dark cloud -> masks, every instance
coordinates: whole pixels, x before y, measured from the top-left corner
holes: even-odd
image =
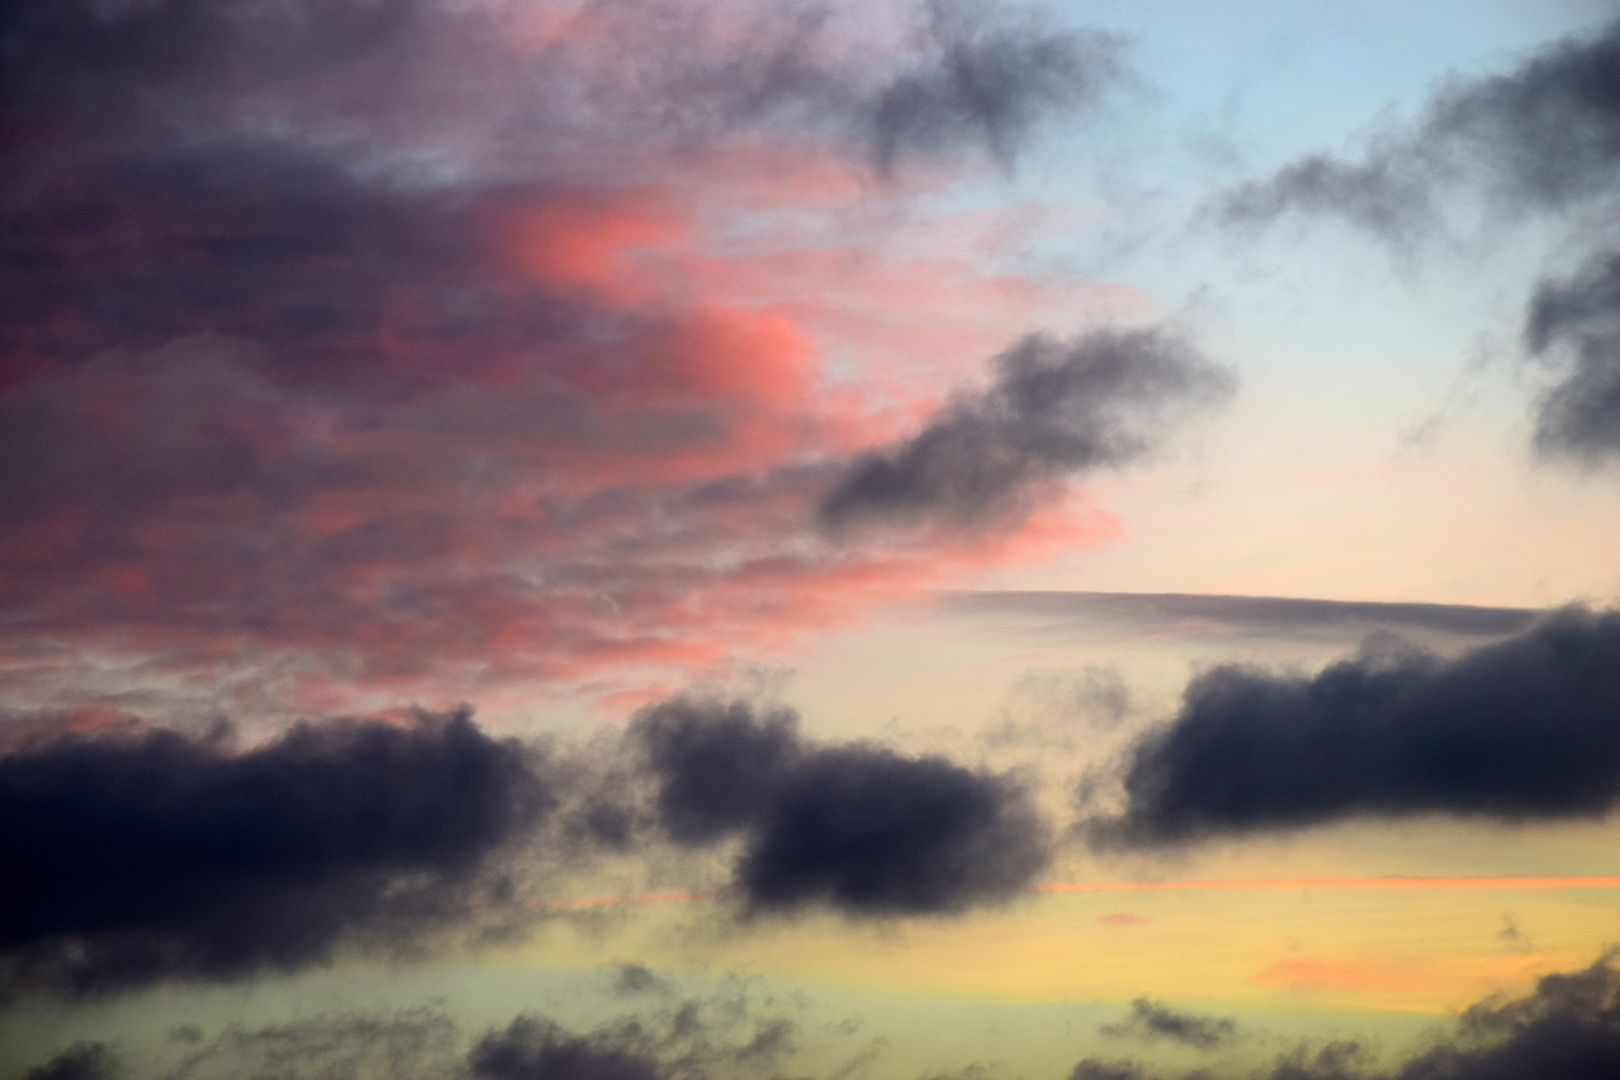
[[[970,770],[936,757],[908,757],[869,745],[816,746],[799,743],[793,714],[782,709],[759,716],[745,705],[687,700],[656,705],[639,716],[631,732],[647,754],[661,823],[678,842],[709,842],[731,832],[744,838],[733,881],[748,908],[765,911],[825,905],[852,915],[875,916],[955,912],[972,905],[1005,900],[1023,889],[1048,860],[1045,831],[1024,790],[1009,778]]]
[[[335,1012],[258,1029],[232,1024],[199,1048],[186,1053],[175,1066],[164,1073],[163,1080],[211,1080],[223,1077],[302,1077],[363,1080],[436,1080],[463,1074],[463,1035],[454,1020],[429,1007],[391,1013]]]
[[[9,989],[36,986],[75,994],[96,993],[173,977],[220,979],[323,962],[345,940],[394,948],[465,913],[473,887],[492,853],[536,825],[553,804],[529,751],[482,733],[465,713],[420,719],[408,726],[356,721],[298,726],[266,745],[236,754],[215,737],[196,739],[164,730],[136,738],[70,737],[0,758],[0,942]]]
[[[1620,800],[1620,730],[1612,721],[1620,707],[1620,613],[1568,608],[1553,614],[1522,634],[1448,660],[1385,640],[1310,677],[1276,674],[1240,666],[1217,666],[1189,683],[1179,715],[1135,744],[1123,779],[1127,802],[1121,816],[1094,818],[1084,825],[1095,844],[1151,845],[1306,826],[1352,817],[1445,813],[1512,821],[1600,816]]]
[[[662,1080],[664,1074],[654,1058],[596,1044],[589,1039],[573,1036],[553,1023],[532,1018],[519,1018],[503,1031],[490,1033],[480,1041],[468,1057],[472,1075],[480,1080]]]
[[[1389,162],[1347,163],[1317,154],[1285,167],[1266,180],[1246,183],[1224,194],[1219,207],[1222,218],[1229,224],[1268,222],[1291,210],[1314,215],[1334,214],[1389,241],[1402,242],[1422,233],[1432,221],[1434,209],[1428,185],[1415,178],[1398,175]]]
[[[79,1043],[58,1054],[47,1062],[31,1069],[23,1076],[23,1080],[113,1080],[119,1073],[118,1062],[106,1044],[98,1043]]]
[[[1531,354],[1564,357],[1570,362],[1567,375],[1547,392],[1539,407],[1535,441],[1538,450],[1549,455],[1565,456],[1593,462],[1620,454],[1620,254],[1607,252],[1591,260],[1578,274],[1560,281],[1543,281],[1530,304],[1524,336]]]
[[[860,456],[819,506],[822,524],[835,530],[864,519],[939,519],[959,526],[1020,511],[1038,487],[1065,474],[1130,462],[1153,450],[1173,420],[1191,409],[1221,401],[1232,392],[1233,376],[1201,356],[1190,344],[1165,330],[1096,331],[1064,343],[1039,335],[1027,337],[995,360],[996,378],[989,390],[962,399],[943,410],[922,432],[900,445]]]
[[[1102,1034],[1118,1037],[1131,1037],[1151,1040],[1162,1039],[1205,1050],[1214,1049],[1233,1040],[1238,1032],[1238,1025],[1231,1019],[1179,1012],[1159,1003],[1143,998],[1132,1002],[1130,1016],[1127,1020],[1099,1028]]]
[[[1598,1080],[1620,1075],[1620,973],[1615,969],[1612,956],[1606,956],[1585,971],[1545,976],[1528,997],[1505,1002],[1492,998],[1471,1007],[1455,1022],[1451,1036],[1386,1070],[1371,1067],[1371,1056],[1356,1042],[1335,1042],[1318,1048],[1302,1045],[1280,1056],[1270,1067],[1252,1074],[1256,1080],[1524,1080]],[[1109,1062],[1087,1059],[1074,1068],[1070,1080],[1171,1080],[1169,1075],[1148,1070],[1132,1062]],[[1179,1080],[1204,1080],[1208,1071],[1180,1075]]]

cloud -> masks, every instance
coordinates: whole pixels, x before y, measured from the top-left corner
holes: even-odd
[[[1121,41],[1103,34],[1054,33],[1033,27],[986,21],[982,7],[938,2],[928,5],[927,60],[882,88],[873,98],[870,113],[873,154],[885,171],[905,152],[934,152],[959,145],[982,146],[998,163],[1010,164],[1034,123],[1042,116],[1092,102],[1122,77]]]
[[[1082,826],[1094,844],[1149,846],[1313,825],[1354,817],[1388,817],[1440,813],[1513,821],[1598,817],[1620,800],[1620,733],[1611,721],[1620,702],[1620,613],[1569,608],[1553,613],[1522,634],[1446,660],[1387,639],[1374,639],[1362,653],[1306,678],[1223,664],[1189,683],[1178,715],[1133,746],[1124,775],[1124,813],[1092,818]]]
[[[1566,355],[1572,359],[1567,375],[1547,392],[1538,408],[1535,445],[1543,454],[1570,457],[1591,462],[1620,455],[1620,253],[1607,252],[1591,259],[1579,273],[1563,280],[1542,282],[1530,302],[1525,331],[1528,350],[1534,355]]]
[[[1215,210],[1230,223],[1269,221],[1285,213],[1336,214],[1387,239],[1413,239],[1435,219],[1437,188],[1459,183],[1476,182],[1501,203],[1522,210],[1560,211],[1592,197],[1612,194],[1620,183],[1620,20],[1593,34],[1558,41],[1510,73],[1472,80],[1456,80],[1433,97],[1422,119],[1407,130],[1386,131],[1360,163],[1317,154],[1285,166],[1270,178],[1241,185],[1216,199]]]
[[[820,905],[854,916],[887,916],[957,912],[974,905],[1006,900],[1021,891],[1048,862],[1046,832],[1022,787],[1008,777],[970,770],[936,757],[906,757],[875,745],[803,745],[792,712],[779,710],[758,715],[747,705],[680,699],[644,709],[630,732],[646,753],[661,825],[678,843],[707,843],[733,833],[743,838],[732,881],[748,909],[759,912],[786,911]]]
[[[530,751],[483,734],[463,712],[398,726],[376,721],[336,721],[295,727],[270,743],[233,753],[218,734],[200,739],[160,730],[135,738],[68,737],[0,758],[0,892],[4,897],[0,936],[6,990],[45,989],[80,995],[111,991],[168,978],[226,979],[323,963],[341,943],[399,951],[464,914],[494,853],[540,823],[554,804]]]
[[[1386,131],[1360,162],[1315,154],[1224,193],[1212,203],[1217,216],[1229,224],[1270,222],[1286,213],[1335,215],[1399,245],[1417,240],[1442,218],[1443,192],[1471,184],[1497,206],[1515,213],[1564,214],[1620,193],[1620,23],[1618,19],[1595,33],[1558,41],[1507,74],[1454,82],[1433,96],[1422,119],[1408,128]],[[1563,282],[1543,282],[1530,302],[1525,333],[1531,355],[1541,355],[1557,344],[1574,357],[1570,372],[1538,402],[1534,446],[1540,456],[1596,462],[1613,458],[1620,445],[1620,336],[1614,325],[1615,256],[1610,252],[1596,254],[1584,270]]]
[[[1102,1034],[1118,1037],[1132,1037],[1150,1040],[1162,1039],[1205,1050],[1214,1049],[1233,1040],[1239,1029],[1235,1020],[1180,1012],[1148,999],[1140,998],[1132,1002],[1130,1017],[1124,1021],[1099,1028]]]
[[[960,610],[1010,613],[1091,621],[1104,618],[1125,628],[1160,631],[1199,620],[1222,630],[1297,640],[1302,635],[1349,632],[1361,635],[1376,627],[1462,636],[1497,636],[1522,631],[1532,623],[1537,613],[1530,609],[1420,603],[1401,603],[1193,594],[1113,593],[1070,591],[980,592],[949,593],[944,602]]]
[[[820,521],[833,531],[868,519],[939,520],[958,526],[1020,515],[1038,490],[1063,475],[1129,463],[1154,449],[1174,420],[1194,409],[1218,403],[1232,392],[1233,378],[1168,330],[1095,331],[1064,343],[1041,335],[1027,337],[996,359],[996,380],[987,391],[964,397],[940,412],[919,434],[900,444],[859,457],[819,505]]]
[[[503,1031],[486,1035],[468,1056],[472,1075],[479,1080],[662,1080],[664,1074],[655,1059],[622,1050],[594,1045],[587,1039],[572,1036],[554,1024],[532,1018],[519,1018]]]
[[[1272,1065],[1252,1074],[1256,1080],[1507,1080],[1529,1076],[1550,1080],[1587,1080],[1614,1075],[1620,1068],[1620,978],[1610,954],[1583,971],[1545,976],[1530,995],[1516,1000],[1487,999],[1470,1007],[1455,1021],[1450,1036],[1387,1069],[1373,1068],[1371,1056],[1359,1043],[1343,1041],[1316,1047],[1303,1044],[1278,1057]],[[1170,1080],[1170,1074],[1154,1072],[1132,1062],[1106,1062],[1087,1058],[1076,1066],[1070,1080]],[[1182,1080],[1207,1077],[1207,1071],[1183,1074]]]
[[[78,1043],[61,1052],[48,1061],[31,1069],[23,1076],[23,1080],[112,1080],[119,1074],[118,1061],[105,1043]]]

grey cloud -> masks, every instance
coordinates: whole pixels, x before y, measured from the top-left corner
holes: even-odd
[[[267,745],[234,754],[216,736],[196,739],[163,730],[134,738],[66,737],[0,758],[0,990],[42,989],[81,995],[114,991],[167,978],[225,979],[322,963],[340,943],[364,944],[393,951],[418,944],[423,934],[464,916],[493,853],[538,825],[554,804],[530,751],[486,735],[462,714],[420,718],[412,727],[351,720],[296,727]]]
[[[908,151],[929,153],[959,146],[982,146],[995,160],[1009,165],[1035,123],[1046,114],[1092,102],[1122,77],[1121,42],[1107,35],[1060,34],[987,20],[980,9],[937,2],[931,5],[926,61],[879,90],[869,108],[873,154],[883,170]]]
[[[1251,1074],[1254,1080],[1524,1080],[1603,1080],[1620,1074],[1620,978],[1610,954],[1583,971],[1545,976],[1529,996],[1515,1000],[1486,999],[1465,1011],[1446,1038],[1387,1069],[1373,1068],[1371,1056],[1360,1044],[1345,1040],[1318,1047],[1301,1045],[1278,1057],[1269,1067]],[[1172,1074],[1157,1073],[1132,1062],[1110,1062],[1088,1059],[1076,1065],[1070,1080],[1172,1080]],[[1179,1073],[1174,1080],[1208,1080],[1209,1072]]]
[[[469,1058],[472,1075],[480,1080],[662,1080],[663,1074],[657,1061],[650,1057],[620,1049],[592,1044],[592,1040],[573,1036],[553,1023],[533,1018],[519,1018],[503,1031],[485,1036],[473,1050]]]
[[[966,769],[938,757],[908,757],[871,745],[816,746],[799,742],[792,713],[780,710],[757,716],[747,705],[689,700],[662,704],[641,713],[630,733],[647,755],[661,822],[671,837],[684,844],[711,842],[729,834],[742,836],[743,844],[733,882],[750,911],[787,911],[819,904],[860,917],[947,913],[1007,899],[1022,889],[1048,862],[1046,832],[1024,790],[1009,778]]]
[[[1620,20],[1591,35],[1559,41],[1508,74],[1454,83],[1431,100],[1422,119],[1408,129],[1388,131],[1359,163],[1316,154],[1284,167],[1270,178],[1241,185],[1216,199],[1215,210],[1229,221],[1267,221],[1289,211],[1337,215],[1392,240],[1410,238],[1434,218],[1436,189],[1458,183],[1475,183],[1505,205],[1525,210],[1558,211],[1593,196],[1614,193],[1620,180]]]
[[[1542,282],[1530,303],[1525,332],[1527,346],[1532,354],[1566,356],[1570,364],[1561,381],[1549,390],[1539,405],[1535,443],[1541,453],[1593,461],[1620,455],[1620,253],[1606,252],[1592,259],[1579,273],[1563,280]]]
[[[1121,816],[1092,818],[1082,826],[1095,845],[1149,846],[1307,826],[1359,816],[1385,817],[1441,813],[1509,820],[1598,817],[1620,801],[1620,731],[1612,721],[1620,707],[1620,613],[1569,608],[1552,614],[1525,633],[1448,660],[1386,641],[1307,678],[1224,664],[1190,682],[1178,715],[1134,745],[1124,777],[1126,805]]]
[[[835,530],[866,519],[937,519],[959,526],[1020,513],[1040,486],[1066,474],[1128,463],[1153,450],[1172,423],[1191,410],[1224,400],[1234,388],[1231,374],[1202,357],[1188,342],[1165,330],[1095,331],[1065,343],[1040,335],[1027,337],[995,360],[996,378],[990,389],[947,406],[923,431],[901,445],[859,456],[819,505],[822,525]]]
[[[1162,1039],[1205,1050],[1214,1049],[1233,1040],[1237,1036],[1238,1026],[1233,1019],[1191,1014],[1177,1011],[1149,999],[1141,998],[1132,1002],[1131,1014],[1127,1020],[1099,1028],[1102,1034],[1118,1037],[1132,1037],[1150,1040]]]
[[[1291,211],[1315,215],[1334,214],[1389,241],[1402,242],[1422,233],[1433,222],[1434,208],[1428,185],[1414,177],[1400,175],[1392,162],[1380,158],[1361,163],[1348,163],[1318,154],[1286,166],[1265,180],[1247,182],[1226,193],[1219,201],[1218,214],[1228,224],[1265,223]]]
[[[78,1043],[61,1052],[48,1061],[31,1069],[23,1076],[23,1080],[112,1080],[119,1075],[118,1061],[107,1045],[102,1043]]]

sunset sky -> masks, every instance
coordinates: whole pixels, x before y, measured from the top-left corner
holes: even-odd
[[[994,3],[965,0],[18,0],[0,14],[0,1080],[461,1077],[471,1080],[1500,1080],[1620,1076],[1620,510],[1620,8],[1575,0]]]

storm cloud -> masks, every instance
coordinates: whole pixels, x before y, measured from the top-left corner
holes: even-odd
[[[996,359],[994,385],[979,394],[964,397],[942,410],[920,433],[899,445],[860,456],[820,503],[821,523],[834,531],[864,519],[937,520],[959,526],[1019,514],[1041,487],[1064,475],[1128,463],[1154,450],[1176,418],[1227,398],[1234,379],[1176,335],[1162,329],[1096,331],[1066,342],[1039,335],[1027,337]]]
[[[1083,827],[1096,846],[1151,846],[1313,825],[1355,817],[1389,817],[1440,813],[1508,821],[1599,817],[1620,799],[1620,625],[1620,613],[1569,608],[1553,613],[1525,633],[1448,660],[1385,640],[1308,678],[1223,664],[1189,683],[1178,715],[1133,746],[1124,776],[1125,807],[1121,815],[1093,817]]]
[[[1530,995],[1514,1000],[1487,999],[1465,1010],[1445,1039],[1387,1069],[1372,1068],[1372,1053],[1355,1041],[1339,1041],[1319,1046],[1301,1045],[1278,1057],[1270,1067],[1252,1074],[1256,1080],[1518,1080],[1532,1076],[1541,1080],[1595,1080],[1620,1073],[1620,976],[1610,954],[1585,970],[1544,976]],[[1170,1080],[1170,1076],[1131,1062],[1107,1062],[1089,1058],[1076,1065],[1070,1080]],[[1208,1077],[1207,1070],[1183,1075],[1181,1080]]]
[[[162,730],[131,738],[69,736],[0,757],[0,961],[8,990],[35,987],[74,994],[98,993],[170,978],[226,979],[323,963],[345,942],[392,950],[465,914],[493,853],[540,822],[554,804],[530,750],[485,735],[464,712],[399,726],[376,721],[338,721],[295,727],[268,744],[233,753],[219,736],[196,738]]]
[[[660,822],[677,843],[705,843],[733,834],[742,839],[732,881],[748,910],[773,913],[821,905],[856,917],[958,912],[974,905],[1004,901],[1026,887],[1048,860],[1046,831],[1023,788],[1010,778],[971,770],[937,757],[911,757],[865,743],[827,746],[800,742],[793,713],[783,710],[758,714],[746,705],[678,699],[645,710],[636,720],[631,735],[646,751]]]

